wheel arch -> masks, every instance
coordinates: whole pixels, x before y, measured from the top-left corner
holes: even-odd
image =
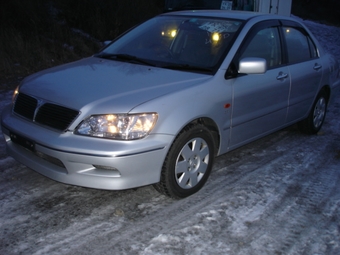
[[[319,93],[324,92],[326,93],[327,99],[327,104],[329,103],[331,95],[331,89],[329,85],[325,85],[320,89]]]
[[[218,127],[216,123],[210,118],[204,117],[200,117],[202,118],[198,118],[188,123],[179,133],[180,133],[187,127],[191,125],[199,124],[203,125],[208,128],[209,131],[213,138],[214,147],[215,155],[216,156],[218,152],[220,145],[220,135]]]

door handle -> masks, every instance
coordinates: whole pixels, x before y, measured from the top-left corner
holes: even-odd
[[[277,75],[277,80],[283,80],[287,78],[288,76],[288,74],[286,73],[280,72],[278,76]]]
[[[317,63],[316,62],[313,68],[316,72],[317,71],[322,68],[322,65],[320,65]]]

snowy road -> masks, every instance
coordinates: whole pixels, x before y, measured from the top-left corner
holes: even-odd
[[[0,139],[0,255],[17,254],[257,254],[319,254],[340,255],[340,98],[330,107],[322,131],[316,136],[303,135],[293,126],[252,143],[216,159],[213,171],[205,187],[198,193],[186,199],[177,201],[158,194],[151,186],[125,191],[103,191],[64,185],[48,179],[18,163],[5,155],[4,140]],[[307,22],[318,34],[322,43],[336,41],[326,46],[338,54],[340,29]],[[3,91],[0,95],[0,113],[5,103],[10,101],[11,93]]]

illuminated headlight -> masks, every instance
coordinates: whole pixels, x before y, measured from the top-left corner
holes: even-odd
[[[15,101],[17,96],[19,92],[19,86],[17,86],[13,93],[12,98],[12,102],[14,102]]]
[[[122,114],[96,115],[91,116],[83,121],[76,129],[75,134],[96,137],[108,138],[112,139],[123,140],[128,140],[139,139],[144,137],[149,134],[156,122],[158,117],[157,113],[144,113],[140,114],[128,114],[130,115]]]

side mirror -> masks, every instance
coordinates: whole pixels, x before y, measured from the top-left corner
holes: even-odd
[[[248,58],[243,58],[239,63],[239,68],[238,73],[245,74],[262,74],[266,72],[267,70],[267,62],[265,59],[261,58],[258,58],[250,57]]]

